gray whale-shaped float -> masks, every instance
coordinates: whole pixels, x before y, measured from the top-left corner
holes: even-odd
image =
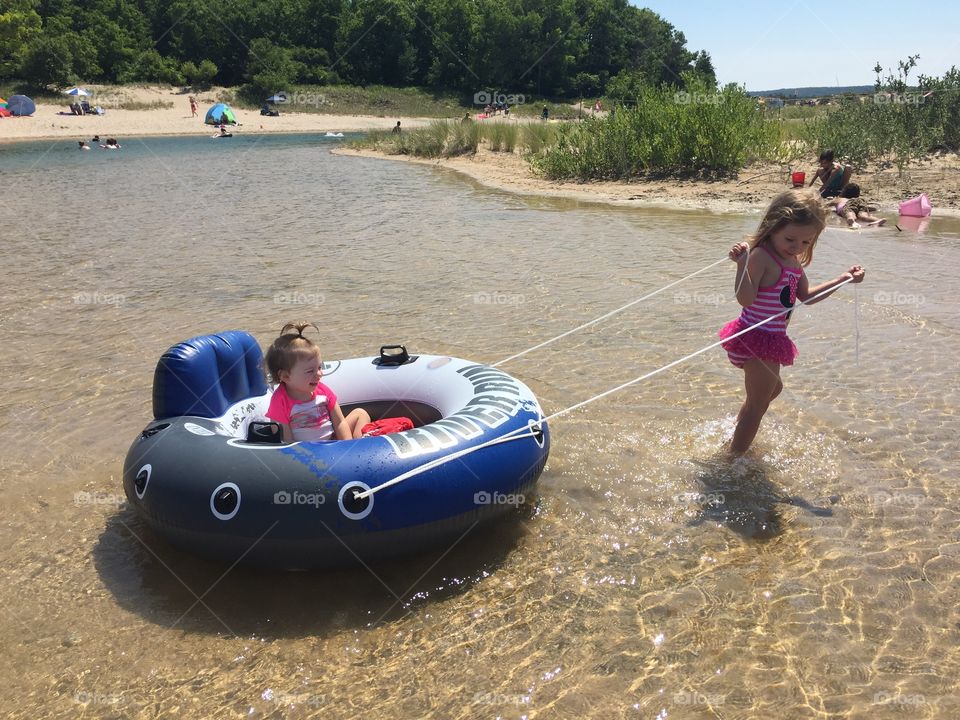
[[[130,503],[156,532],[187,551],[218,559],[293,569],[373,562],[451,542],[476,524],[514,510],[531,493],[549,457],[549,432],[537,400],[526,385],[498,369],[458,358],[421,355],[393,365],[371,357],[324,363],[324,380],[337,394],[344,412],[361,405],[375,417],[406,415],[415,421],[415,429],[390,435],[335,442],[264,443],[250,427],[265,418],[272,391],[263,378],[261,349],[246,332],[232,331],[187,340],[169,349],[156,365],[153,394],[154,418],[132,443],[124,463],[123,484]]]

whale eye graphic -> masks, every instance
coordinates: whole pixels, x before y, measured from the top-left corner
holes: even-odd
[[[210,500],[210,508],[214,516],[220,520],[230,520],[236,515],[239,509],[241,500],[240,488],[235,483],[227,482],[218,486],[211,495]]]

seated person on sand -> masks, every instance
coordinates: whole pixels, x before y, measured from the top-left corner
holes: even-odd
[[[852,173],[852,167],[843,165],[834,161],[834,151],[829,149],[822,152],[819,157],[819,167],[810,184],[811,188],[818,178],[823,184],[820,192],[821,196],[825,198],[838,196],[849,181]]]
[[[838,215],[845,218],[849,227],[855,229],[861,227],[861,222],[865,227],[885,225],[886,220],[869,214],[875,207],[868,204],[864,199],[860,198],[860,187],[855,183],[849,183],[843,190],[840,197],[829,200],[825,205],[833,207]]]

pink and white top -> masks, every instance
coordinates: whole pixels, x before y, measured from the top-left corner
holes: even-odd
[[[329,411],[337,402],[337,397],[331,389],[322,382],[317,384],[313,398],[307,401],[298,401],[290,397],[283,382],[279,384],[273,394],[266,415],[270,420],[290,426],[294,440],[311,442],[335,439],[335,434]]]
[[[802,274],[802,268],[785,266],[776,255],[764,246],[760,246],[768,252],[781,269],[778,279],[773,286],[761,286],[753,303],[743,309],[739,319],[748,325],[753,325],[794,306],[796,299],[797,288]],[[786,329],[791,313],[786,313],[754,329],[773,333],[786,334]]]

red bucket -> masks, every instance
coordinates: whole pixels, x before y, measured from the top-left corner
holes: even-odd
[[[792,183],[795,188],[799,187],[803,187],[805,183],[805,172],[801,171],[795,171],[797,172],[792,172],[791,177]]]

